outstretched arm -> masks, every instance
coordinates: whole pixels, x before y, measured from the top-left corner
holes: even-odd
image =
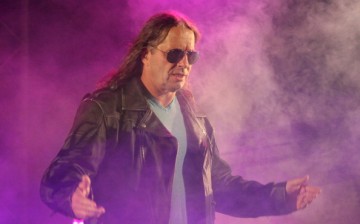
[[[75,215],[71,205],[71,200],[74,200],[73,193],[79,191],[79,183],[81,184],[83,175],[93,176],[96,174],[105,152],[105,146],[104,139],[106,139],[104,128],[102,111],[97,104],[90,101],[84,101],[80,106],[76,115],[72,129],[63,147],[45,172],[40,187],[40,194],[43,201],[51,208],[55,211],[71,217]]]

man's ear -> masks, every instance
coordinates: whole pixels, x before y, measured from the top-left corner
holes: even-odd
[[[143,64],[145,65],[149,58],[149,56],[150,52],[148,48],[145,48],[142,53],[141,58]]]

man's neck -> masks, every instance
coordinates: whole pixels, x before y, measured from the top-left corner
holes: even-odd
[[[159,105],[160,105],[165,108],[169,106],[169,105],[174,99],[176,95],[175,92],[173,93],[169,93],[156,96],[155,96],[152,94],[154,98],[155,98]]]
[[[143,80],[143,78],[141,78],[141,82],[142,82],[144,86],[147,90],[157,102],[160,105],[165,108],[173,101],[176,96],[176,92],[164,91],[163,92],[154,88],[152,88],[152,86],[147,85],[146,81]]]

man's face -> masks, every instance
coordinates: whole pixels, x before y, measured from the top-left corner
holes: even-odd
[[[147,53],[142,60],[144,66],[141,78],[144,84],[151,94],[157,97],[169,94],[173,94],[185,85],[187,81],[191,68],[191,66],[188,61],[188,56],[186,55],[177,63],[171,63],[167,61],[167,56],[166,52],[173,49],[190,50],[195,50],[195,36],[193,31],[183,26],[178,26],[170,29],[168,34],[164,41],[154,48],[149,46]]]

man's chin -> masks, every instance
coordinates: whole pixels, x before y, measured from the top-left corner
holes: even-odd
[[[181,82],[177,83],[176,83],[169,88],[169,89],[171,92],[175,92],[185,87],[185,83],[183,82],[179,83]]]

